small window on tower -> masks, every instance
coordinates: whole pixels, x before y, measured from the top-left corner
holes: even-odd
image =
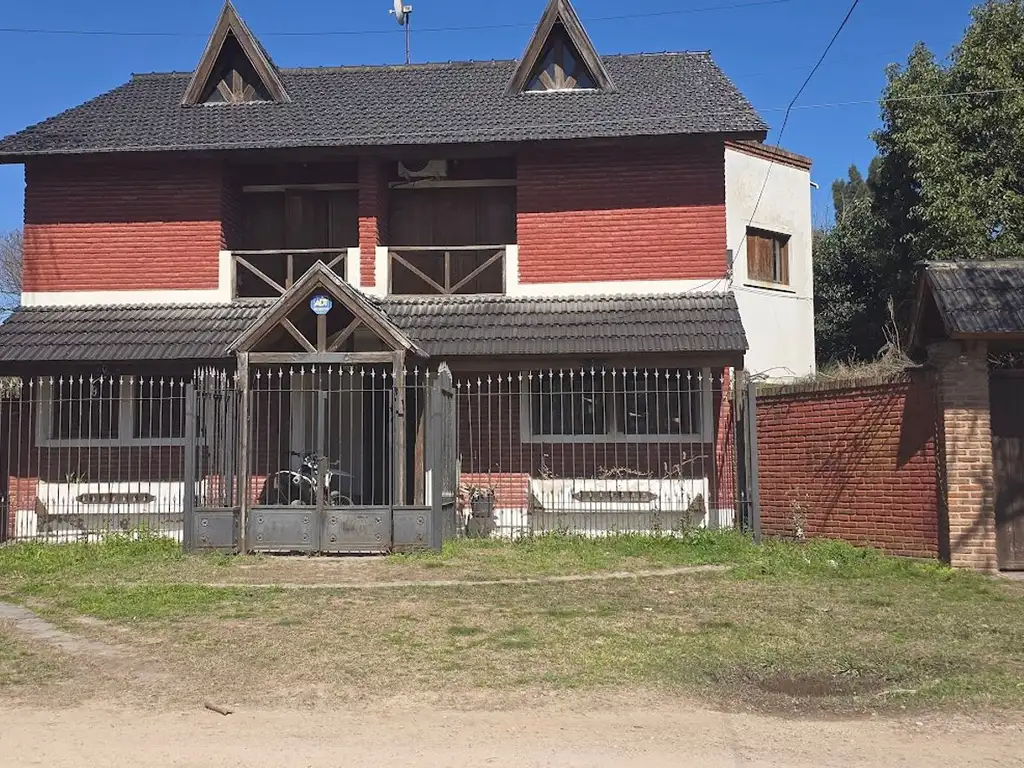
[[[789,235],[763,230],[747,228],[747,278],[752,282],[783,286],[790,286],[789,266]]]

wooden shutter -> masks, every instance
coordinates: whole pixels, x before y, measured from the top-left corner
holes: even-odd
[[[359,241],[358,226],[358,192],[351,191],[331,192],[330,201],[330,214],[331,218],[330,231],[330,246],[339,248],[357,246]]]
[[[773,259],[772,241],[761,232],[749,231],[748,236],[747,250],[748,256],[748,278],[760,282],[773,282]]]
[[[267,250],[285,248],[285,202],[283,193],[251,193],[244,195],[243,201],[245,220],[245,250]]]
[[[779,251],[781,263],[779,273],[779,283],[787,286],[790,284],[789,271],[789,238],[780,238]]]

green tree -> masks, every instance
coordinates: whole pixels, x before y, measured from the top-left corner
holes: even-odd
[[[883,331],[889,321],[888,302],[892,298],[898,322],[905,328],[912,300],[911,289],[918,263],[927,260],[1024,258],[1024,0],[989,0],[973,9],[971,23],[946,63],[940,61],[921,43],[914,48],[904,66],[890,66],[881,104],[882,128],[874,134],[879,154],[864,180],[858,172],[833,185],[836,225],[816,236],[816,317],[821,325],[818,335],[820,360],[874,356],[885,343]]]
[[[855,166],[851,166],[847,179],[834,182],[832,191],[836,214],[835,225],[814,232],[815,315],[818,358],[823,361],[874,358],[886,343],[882,325],[875,320],[886,313],[886,296],[880,282],[886,257],[883,232],[873,207],[872,187],[878,164],[872,161],[866,181]]]

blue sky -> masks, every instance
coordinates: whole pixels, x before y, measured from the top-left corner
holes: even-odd
[[[151,0],[50,0],[46,3],[18,3],[2,0],[0,27],[111,31],[182,32],[184,36],[146,37],[0,33],[0,66],[11,94],[0,109],[0,135],[5,135],[78,104],[127,80],[130,73],[193,69],[221,5],[221,0],[158,2]],[[752,2],[741,0],[576,0],[576,7],[600,53],[676,50],[708,50],[774,129],[768,140],[774,142],[786,107],[847,10],[849,0],[785,0],[768,5],[682,12]],[[782,145],[814,158],[813,177],[823,188],[814,194],[816,222],[829,215],[828,185],[853,162],[865,165],[874,151],[869,136],[878,123],[878,99],[888,62],[904,61],[914,43],[922,40],[944,57],[969,21],[970,0],[864,0],[793,112]],[[404,53],[402,33],[387,13],[392,0],[236,0],[236,7],[281,67],[401,62]],[[481,0],[413,0],[413,61],[518,58],[547,0],[498,3]],[[0,230],[19,226],[23,216],[23,173],[21,167],[0,166]],[[381,33],[331,36],[286,36],[272,32],[368,31]],[[503,28],[432,32],[427,28],[493,25],[518,25]],[[860,105],[828,107],[819,106],[852,101],[868,102]],[[647,17],[601,19],[635,14]]]

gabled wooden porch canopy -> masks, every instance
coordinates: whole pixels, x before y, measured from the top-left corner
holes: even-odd
[[[318,262],[231,345],[231,351],[238,356],[240,371],[250,363],[284,364],[345,363],[394,363],[396,370],[403,368],[409,355],[423,361],[429,357],[368,298],[343,280],[322,262]]]
[[[374,302],[347,283],[322,262],[318,262],[231,344],[230,351],[237,355],[240,417],[241,456],[240,475],[244,487],[248,487],[251,432],[253,368],[259,366],[296,367],[317,373],[315,387],[320,393],[320,407],[324,407],[332,387],[330,371],[345,366],[383,366],[391,369],[392,395],[389,401],[390,414],[381,418],[387,432],[386,443],[393,457],[391,504],[400,506],[406,495],[406,479],[412,462],[417,480],[415,495],[422,500],[424,492],[421,480],[425,441],[423,403],[415,404],[412,415],[413,434],[407,434],[405,371],[414,360],[422,364],[430,357],[392,322]],[[413,440],[414,456],[411,462],[406,452],[407,439]],[[248,505],[246,501],[241,514],[244,523]],[[327,438],[324,432],[319,438],[322,444]]]

